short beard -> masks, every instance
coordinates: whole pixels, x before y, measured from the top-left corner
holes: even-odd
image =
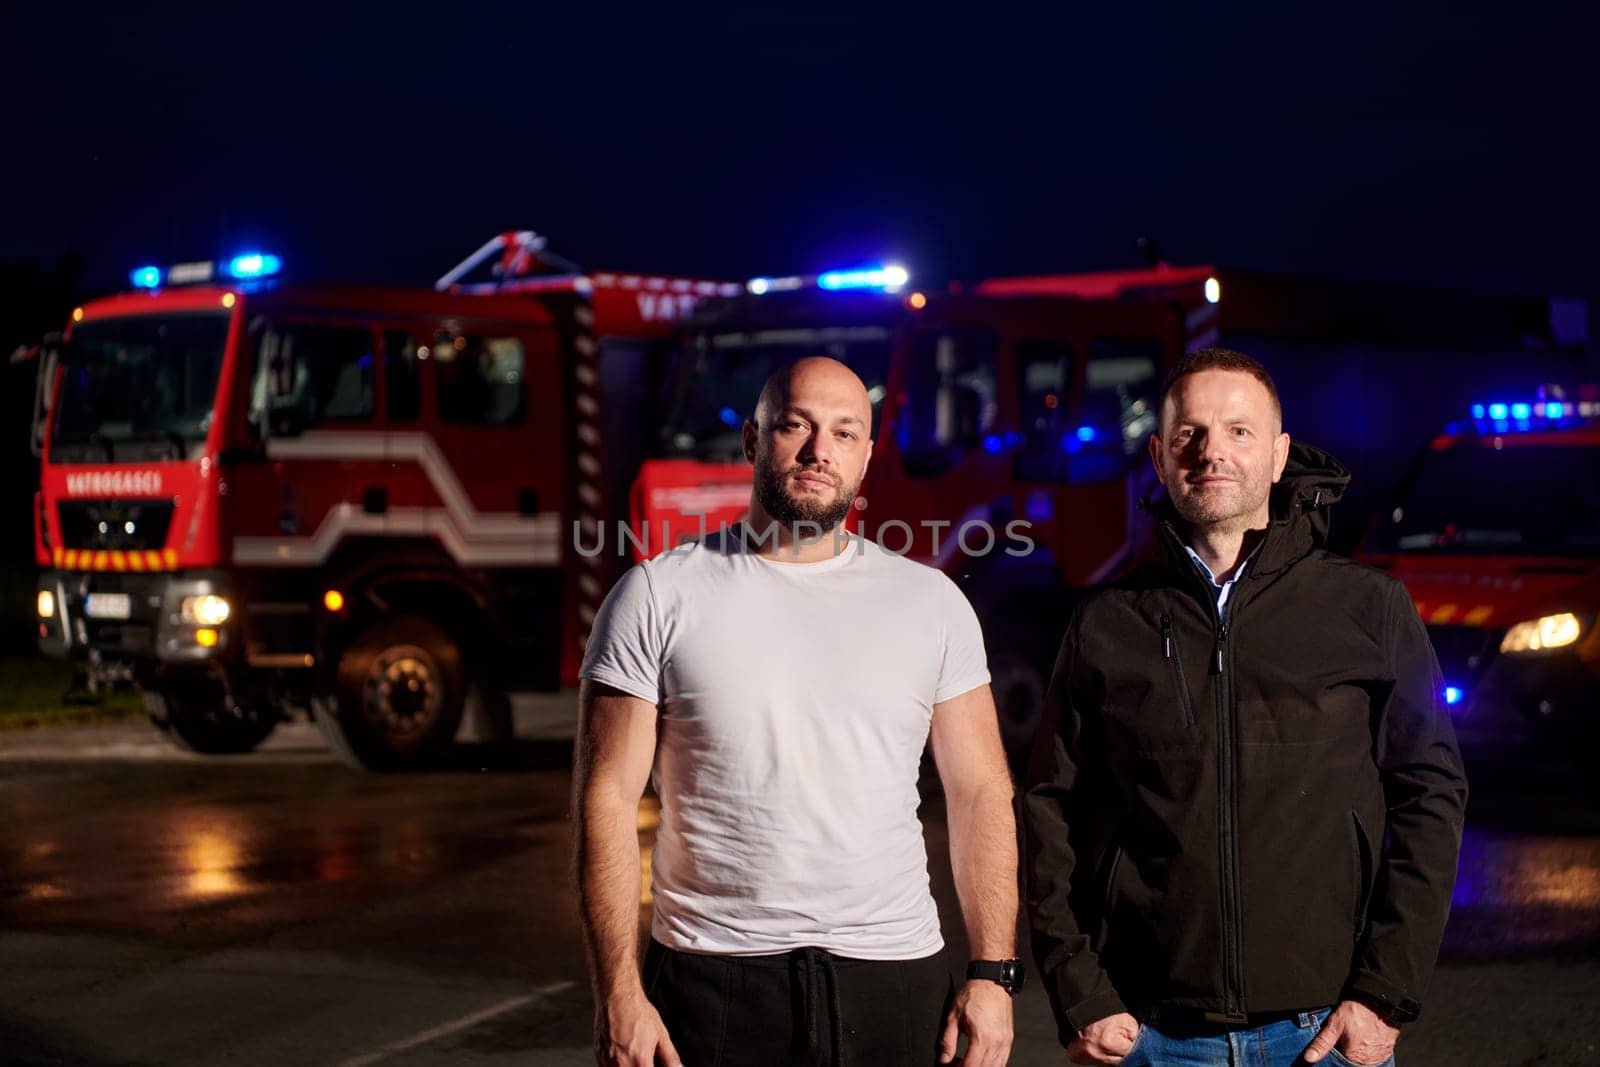
[[[834,529],[847,517],[860,485],[839,493],[831,503],[825,504],[792,498],[785,490],[786,473],[763,464],[759,466],[755,487],[757,499],[770,517],[798,536],[798,527],[800,523],[815,524],[824,534]]]

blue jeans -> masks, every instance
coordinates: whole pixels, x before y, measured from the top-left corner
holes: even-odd
[[[1294,1067],[1303,1063],[1301,1055],[1317,1034],[1332,1009],[1304,1013],[1254,1029],[1234,1029],[1218,1026],[1162,1029],[1158,1024],[1143,1024],[1132,1048],[1121,1062],[1121,1067]],[[1350,1062],[1335,1049],[1316,1066],[1346,1067]],[[1392,1056],[1378,1067],[1393,1067],[1395,1062]]]

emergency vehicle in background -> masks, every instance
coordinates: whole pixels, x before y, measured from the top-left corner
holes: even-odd
[[[1469,418],[1448,427],[1424,452],[1391,513],[1378,517],[1359,557],[1394,574],[1412,595],[1437,652],[1444,678],[1444,695],[1465,741],[1500,743],[1521,739],[1593,737],[1600,722],[1600,426],[1600,390],[1590,384],[1573,390],[1547,386],[1525,397],[1474,403]]]
[[[1140,505],[1158,486],[1146,451],[1164,375],[1185,351],[1215,343],[1220,285],[1211,267],[1157,267],[1131,271],[990,280],[948,292],[911,292],[905,268],[890,264],[804,277],[754,278],[739,296],[701,304],[680,333],[668,363],[656,455],[643,464],[630,503],[638,555],[650,555],[739,519],[747,511],[751,477],[739,436],[764,380],[780,364],[803,356],[826,355],[850,365],[868,386],[875,422],[873,459],[848,524],[884,546],[941,568],[959,582],[983,623],[1003,732],[1014,761],[1027,749],[1068,614],[1080,592],[1112,576],[1150,549],[1155,531]]]
[[[279,283],[280,260],[267,254],[133,271],[134,291],[85,303],[41,364],[36,443],[43,457],[35,521],[39,642],[43,651],[81,661],[92,684],[131,679],[144,692],[152,720],[176,742],[202,753],[249,751],[297,708],[309,708],[331,745],[347,762],[376,769],[420,764],[456,734],[469,685],[495,696],[573,684],[590,623],[618,568],[609,558],[571,555],[570,523],[597,528],[626,497],[626,481],[609,491],[606,465],[632,472],[605,444],[600,398],[607,351],[624,378],[650,338],[662,336],[696,301],[730,288],[683,278],[585,274],[547,251],[536,234],[500,234],[427,291]]]

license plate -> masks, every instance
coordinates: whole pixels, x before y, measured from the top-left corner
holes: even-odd
[[[86,597],[85,610],[87,615],[92,618],[125,620],[131,617],[131,598],[129,594],[113,593],[91,593]]]

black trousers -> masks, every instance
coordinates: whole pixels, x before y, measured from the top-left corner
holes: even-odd
[[[690,954],[668,949],[651,939],[642,968],[646,994],[660,1013],[685,1067],[813,1067],[817,1065],[868,1067],[926,1066],[937,1062],[937,1041],[955,988],[940,955],[909,961],[876,961],[848,958],[809,948],[776,955],[745,957]]]

